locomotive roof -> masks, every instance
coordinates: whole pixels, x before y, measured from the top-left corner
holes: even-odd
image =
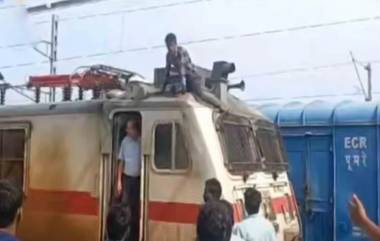
[[[29,116],[44,115],[51,115],[75,113],[84,113],[109,112],[115,109],[122,108],[140,108],[144,109],[165,108],[177,108],[206,107],[208,104],[195,100],[189,93],[183,97],[175,97],[153,96],[142,100],[120,99],[101,99],[93,100],[71,101],[63,102],[45,103],[21,105],[6,105],[0,107],[0,118]],[[239,115],[255,119],[266,119],[261,113],[248,106],[244,102],[229,94],[228,101],[228,112]]]

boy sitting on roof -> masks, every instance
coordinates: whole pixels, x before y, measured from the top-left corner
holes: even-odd
[[[200,91],[202,77],[197,73],[189,55],[186,49],[181,46],[178,46],[176,37],[174,33],[170,33],[165,37],[165,41],[168,51],[166,58],[166,77],[167,83],[163,86],[166,86],[169,82],[172,86],[172,89],[174,93],[181,92],[193,92],[197,95]],[[171,75],[172,72],[176,73],[176,76]]]

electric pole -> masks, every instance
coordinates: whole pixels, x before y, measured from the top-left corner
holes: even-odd
[[[51,24],[51,32],[50,51],[49,61],[50,65],[50,74],[52,75],[56,75],[56,68],[57,54],[58,34],[58,17],[54,14],[52,15]],[[51,102],[55,102],[55,95],[56,95],[54,86],[50,89],[49,100]]]
[[[6,92],[9,87],[9,84],[7,83],[1,83],[0,86],[0,105],[4,105],[5,103],[5,96]],[[4,78],[1,72],[0,73],[0,81],[4,81]]]
[[[50,71],[50,75],[55,75],[56,73],[57,50],[58,40],[58,16],[54,14],[53,14],[51,18],[51,32],[50,41],[43,40],[33,47],[35,51],[36,51],[45,57],[49,59]],[[49,89],[49,102],[54,102],[55,100],[55,89],[54,87]],[[35,94],[35,102],[38,103],[40,102],[40,97],[41,91],[40,87],[36,87]],[[45,44],[47,48],[46,49],[45,51],[40,50],[37,45],[40,44],[41,43]]]
[[[364,68],[367,72],[368,89],[367,98],[366,100],[368,101],[372,101],[372,72],[371,64],[369,62]]]

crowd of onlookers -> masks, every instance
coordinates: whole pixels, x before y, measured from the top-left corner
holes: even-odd
[[[197,241],[272,241],[276,240],[276,236],[275,231],[271,223],[259,214],[262,199],[260,192],[253,188],[247,188],[244,194],[244,200],[246,212],[246,217],[241,223],[234,223],[233,209],[231,205],[228,201],[221,199],[222,190],[220,183],[215,179],[210,179],[205,182],[204,197],[205,202],[200,209],[196,225]],[[15,235],[16,231],[16,227],[21,217],[21,209],[23,202],[23,192],[10,182],[5,180],[0,180],[0,241],[18,241]],[[128,206],[121,204],[111,206],[107,218],[106,236],[108,241],[124,241],[128,240],[131,234],[130,228],[131,224],[131,211]],[[350,205],[350,213],[353,223],[362,229],[372,240],[376,241],[380,240],[380,228],[368,218],[364,206],[356,195],[353,195]]]
[[[198,241],[276,241],[276,235],[273,225],[269,221],[259,214],[262,198],[260,192],[253,188],[249,188],[244,192],[245,206],[248,217],[240,223],[235,224],[234,221],[233,207],[228,201],[221,199],[222,193],[221,185],[217,179],[213,178],[206,181],[203,196],[205,204],[201,207],[197,221],[197,237]],[[107,220],[107,233],[108,241],[115,241],[128,240],[130,234],[131,213],[127,205],[117,204],[110,208]]]
[[[222,189],[221,185],[217,179],[213,178],[205,181],[204,196],[203,194],[205,203],[202,207],[199,214],[197,222],[197,236],[199,241],[227,241],[231,240],[258,241],[275,241],[276,237],[275,230],[273,226],[264,216],[259,214],[261,204],[262,200],[261,193],[257,190],[253,188],[248,188],[245,190],[244,197],[245,208],[247,216],[242,222],[235,224],[232,205],[228,201],[221,199],[222,193]]]

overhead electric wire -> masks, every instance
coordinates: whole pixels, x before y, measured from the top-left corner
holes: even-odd
[[[8,9],[19,8],[23,6],[24,5],[18,4],[20,5],[14,4],[10,4],[12,5],[7,5],[0,7],[0,10],[4,10]]]
[[[362,93],[348,93],[344,94],[321,94],[317,95],[299,96],[279,97],[258,98],[256,98],[242,99],[246,102],[250,102],[271,101],[286,100],[288,101],[294,99],[306,99],[325,98],[343,97],[346,96],[362,96]],[[380,95],[380,92],[373,92],[374,95]]]
[[[25,94],[21,91],[18,90],[18,89],[10,87],[10,89],[11,89],[20,95],[34,102],[36,100],[34,98],[29,96]]]
[[[25,46],[29,47],[35,44],[37,44],[41,42],[42,41],[32,41],[30,42],[23,42],[14,44],[4,45],[0,46],[0,49],[9,49],[23,47],[27,47]]]
[[[219,37],[201,39],[192,41],[187,41],[181,43],[183,44],[191,44],[208,42],[217,41],[223,41],[235,39],[246,38],[265,35],[272,34],[277,34],[285,32],[292,32],[301,31],[309,29],[323,28],[340,25],[358,23],[374,21],[380,20],[380,14],[375,16],[360,18],[354,18],[340,21],[336,21],[324,23],[304,25],[297,26],[285,28],[276,29],[261,31],[244,33],[240,34],[232,35],[227,35]],[[0,46],[0,49],[4,49],[15,48],[29,46],[42,42],[40,41],[32,41],[30,42],[25,42]],[[211,0],[197,0],[193,1],[188,1],[192,3],[202,1],[213,1]],[[162,45],[155,45],[150,48],[156,47],[154,48],[161,47],[165,47]],[[103,14],[96,15],[94,14],[90,16],[103,16]],[[59,18],[60,22],[66,18]],[[50,23],[50,21],[46,21],[46,23]],[[174,6],[178,6],[178,4]]]
[[[79,7],[84,5],[86,6],[96,4],[103,2],[110,2],[115,1],[119,1],[121,2],[126,0],[85,0],[77,1],[79,0],[75,0],[65,4],[68,4],[64,6],[53,6],[52,9],[50,8],[45,9],[41,10],[31,10],[32,14],[37,14],[35,15],[42,14],[39,12],[44,12],[50,10],[57,8],[62,9],[72,7]],[[54,2],[53,3],[54,5]]]
[[[208,38],[182,42],[183,45],[198,44],[219,41],[224,41],[243,38],[259,36],[269,34],[274,34],[289,31],[298,31],[315,28],[321,28],[344,24],[360,22],[373,21],[380,20],[380,15],[378,16],[359,18],[355,18],[342,21],[338,21],[326,23],[298,26],[287,28],[270,30],[258,32],[255,32],[233,35],[212,38]],[[344,63],[339,63],[309,67],[302,67],[268,72],[243,75],[235,78],[251,78],[284,74],[289,73],[323,69],[326,68],[335,68],[352,64],[351,62],[342,62]],[[84,58],[88,58],[121,54],[131,52],[145,51],[163,48],[166,47],[162,44],[146,47],[140,47],[114,51],[93,53],[88,55],[78,56],[72,56],[64,58],[60,58],[57,62],[61,62]],[[37,65],[50,63],[45,60],[44,61],[23,63],[12,65],[8,65],[0,66],[0,69],[7,69]],[[166,6],[177,6],[181,4],[188,4],[212,0],[193,0],[161,5],[155,7],[160,8]],[[33,41],[33,42],[8,45],[4,46],[0,46],[0,48],[14,48],[38,43],[41,41]],[[142,8],[138,10],[134,9],[136,11],[151,10],[154,6]],[[122,10],[113,12],[113,14],[118,13],[121,11],[132,11],[130,10]],[[377,63],[379,60],[374,61],[368,61],[372,63]]]
[[[153,50],[163,48],[166,46],[162,44],[157,44],[159,45],[154,45],[146,47],[139,47],[122,50],[111,51],[94,53],[88,55],[78,56],[72,56],[58,59],[57,62],[61,62],[84,58],[89,58],[103,56],[116,55],[125,53],[130,52],[135,52]],[[275,31],[265,31],[261,32],[249,33],[243,34],[226,36],[211,38],[200,39],[191,41],[185,41],[180,44],[186,45],[199,44],[211,42],[222,41],[228,41],[228,40],[244,38],[257,36],[264,35],[269,33],[273,33]],[[34,62],[24,63],[13,65],[8,65],[0,66],[0,69],[6,69],[43,64],[49,63],[46,61],[42,61],[40,62]],[[288,31],[290,29],[298,29],[290,31],[299,31],[307,28],[296,27],[298,28],[292,27],[294,28],[288,28],[276,31],[276,33],[283,31]],[[305,71],[308,69],[302,68],[299,70],[292,70],[292,72],[299,71]],[[309,25],[312,26],[316,26],[320,27],[325,25],[320,24],[318,25]],[[324,68],[330,66],[320,66],[317,68]],[[338,63],[334,65],[340,65],[343,63]],[[331,26],[329,23],[324,26]],[[380,15],[376,19],[380,20]],[[340,21],[347,23],[350,21]],[[347,65],[346,61],[343,65]],[[373,18],[367,18],[370,19],[375,19]]]
[[[69,20],[82,19],[91,18],[101,16],[105,16],[115,14],[127,13],[131,13],[143,11],[159,9],[163,8],[174,7],[182,5],[195,4],[193,3],[205,2],[214,1],[212,0],[190,0],[188,1],[182,1],[171,3],[156,5],[149,6],[145,7],[131,9],[127,9],[107,12],[108,13],[102,13],[85,15],[73,17],[61,17],[59,18],[59,22],[67,21]],[[20,47],[29,46],[38,43],[42,41],[32,41],[30,42],[23,42],[14,44],[4,45],[0,46],[0,49],[16,48]],[[51,23],[51,20],[45,20],[41,21],[37,21],[33,23],[38,25],[45,23]],[[11,7],[21,7],[19,6],[15,5]],[[85,3],[88,4],[90,3]]]
[[[273,76],[280,75],[297,72],[317,71],[320,70],[332,68],[338,68],[346,66],[352,65],[352,61],[348,61],[346,62],[336,63],[324,65],[320,65],[307,67],[299,67],[284,69],[272,71],[265,72],[261,72],[249,74],[245,74],[237,76],[232,77],[231,80],[240,79],[251,79],[259,77]],[[373,60],[364,61],[375,65],[380,63],[380,59],[377,59]]]
[[[182,44],[187,45],[227,40],[244,38],[264,35],[269,34],[276,34],[286,32],[300,31],[310,29],[321,28],[347,24],[380,20],[380,15],[376,16],[359,18],[353,18],[347,20],[316,24],[304,25],[286,28],[269,30],[257,32],[253,32],[241,34],[225,36],[213,38],[209,38],[183,42]],[[138,8],[113,11],[102,13],[85,15],[72,17],[60,18],[59,21],[65,21],[82,19],[128,13],[133,13],[143,11],[147,11],[196,3],[214,1],[212,0],[190,0],[188,1],[184,1]],[[276,71],[244,75],[233,78],[252,78],[256,77],[277,75],[289,73],[330,68],[335,68],[352,64],[352,62],[344,62],[335,64],[307,67],[295,68]],[[156,45],[148,47],[141,47],[117,51],[103,52],[80,56],[74,56],[60,59],[56,62],[66,61],[83,58],[87,58],[119,54],[127,52],[145,51],[165,47],[164,45]],[[0,49],[18,48],[19,47],[29,46],[42,42],[40,41],[33,41],[31,42],[26,42],[0,46]],[[48,61],[42,61],[37,63],[36,62],[22,63],[11,66],[0,66],[0,69],[14,68],[48,63]],[[10,85],[10,88],[24,97],[33,101],[35,100],[17,89],[23,86],[14,86]],[[0,10],[21,7],[24,5],[8,5],[0,8]],[[47,20],[45,21],[36,21],[35,24],[51,23]],[[318,96],[302,96],[300,97],[293,97],[296,98],[313,98]],[[373,64],[378,64],[380,60],[368,61]],[[344,94],[347,95],[360,95],[358,94]],[[333,95],[319,95],[322,96],[335,96]],[[373,94],[379,94],[377,91]],[[338,97],[343,95],[334,95]],[[247,101],[255,100],[256,99],[246,100]]]
[[[188,5],[197,3],[214,1],[216,0],[190,0],[186,1],[181,1],[163,4],[154,5],[142,7],[117,10],[99,13],[88,14],[79,16],[71,17],[60,17],[59,19],[61,22],[66,21],[92,18],[102,16],[119,15],[117,14],[131,13],[147,11],[180,6],[184,5]],[[36,21],[35,24],[39,24],[50,23],[50,21],[48,20],[42,20],[40,21]]]
[[[31,97],[27,95],[18,89],[21,87],[14,86],[6,81],[4,80],[0,80],[2,82],[5,84],[7,84],[9,89],[13,90],[14,91],[20,95],[32,101],[35,101],[34,98]]]
[[[59,21],[66,21],[92,18],[101,16],[118,15],[118,14],[131,13],[146,11],[156,10],[158,9],[174,7],[199,3],[215,1],[216,0],[189,0],[187,1],[182,1],[163,4],[147,6],[145,7],[134,8],[121,10],[117,10],[100,13],[88,14],[79,16],[71,17],[61,17]],[[350,19],[326,23],[314,24],[310,25],[310,27],[317,28],[322,27],[326,24],[330,26],[351,23],[352,21],[357,22],[365,22],[371,19],[376,19],[380,18],[380,16],[374,16],[372,17],[366,17]],[[50,20],[43,20],[39,21],[36,21],[35,24],[39,24],[50,23]],[[292,27],[286,29],[288,30],[299,30],[302,26]],[[268,33],[276,33],[278,30],[269,30]]]
[[[84,6],[82,5],[96,4],[102,2],[106,2],[117,1],[122,2],[126,0],[89,0],[91,1],[86,1],[78,3],[77,3],[74,1],[72,5],[69,5],[69,7],[76,6],[74,7]],[[0,7],[0,10],[7,9],[19,8],[23,8],[27,7],[27,5],[23,3],[18,3],[20,4],[10,4]],[[40,14],[38,13],[33,13],[36,14]],[[48,9],[46,10],[50,10],[52,9]],[[33,1],[35,0],[30,0]],[[60,8],[62,8],[61,6]]]

